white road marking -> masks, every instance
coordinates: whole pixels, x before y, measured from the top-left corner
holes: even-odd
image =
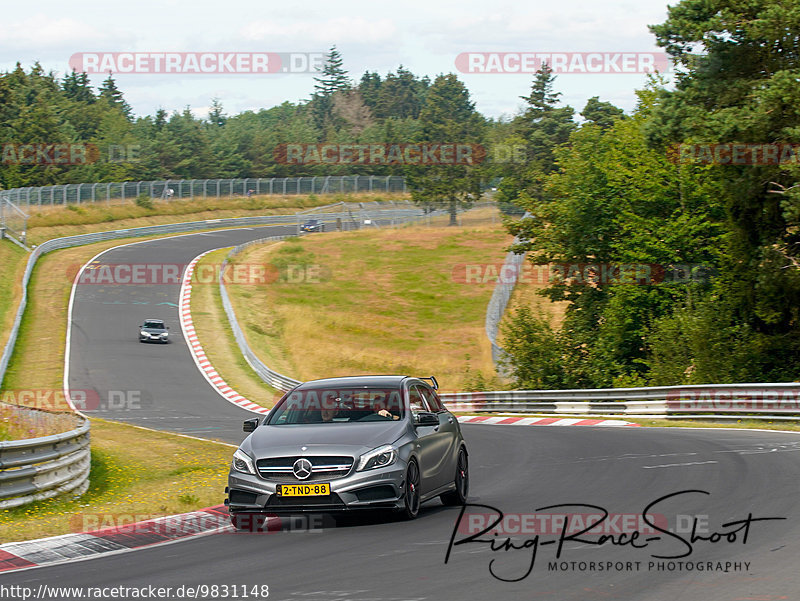
[[[702,462],[690,462],[684,463],[666,464],[651,466],[642,466],[643,469],[650,469],[661,468],[676,467],[689,466],[711,464],[715,464],[719,462],[715,461],[704,461]]]

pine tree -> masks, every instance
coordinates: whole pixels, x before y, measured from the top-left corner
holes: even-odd
[[[209,115],[208,120],[211,125],[217,127],[222,127],[228,119],[223,112],[223,107],[221,101],[217,98],[213,98]]]
[[[111,72],[110,71],[107,79],[103,81],[102,85],[99,89],[99,97],[108,103],[119,108],[129,120],[132,116],[132,111],[130,106],[124,99],[123,93],[117,88],[116,83]]]
[[[453,74],[439,75],[428,90],[425,103],[420,113],[421,143],[432,144],[471,144],[474,150],[483,141],[484,129],[484,120],[476,111],[466,86]],[[476,164],[443,164],[418,165],[407,169],[408,184],[412,191],[412,199],[417,203],[429,206],[436,203],[444,203],[450,214],[450,225],[456,225],[458,207],[469,207],[480,195],[480,172]]]
[[[90,104],[95,102],[95,97],[89,84],[88,74],[84,73],[77,74],[74,69],[71,73],[65,75],[61,85],[62,89],[67,97],[73,100]]]
[[[348,73],[343,68],[343,60],[339,52],[334,44],[326,56],[320,77],[315,77],[315,90],[310,105],[311,110],[316,126],[321,130],[331,123],[333,113],[333,95],[337,92],[345,92],[351,90],[351,83],[348,77]]]
[[[337,91],[345,91],[351,89],[351,83],[347,72],[343,67],[343,60],[341,55],[334,44],[326,56],[325,62],[323,66],[321,77],[315,77],[315,96],[321,96],[328,97]]]

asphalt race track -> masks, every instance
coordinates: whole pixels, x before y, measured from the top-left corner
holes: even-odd
[[[256,598],[252,586],[269,585],[269,600],[395,601],[416,599],[589,601],[598,600],[774,601],[800,599],[798,500],[800,433],[774,433],[726,430],[463,425],[470,452],[471,492],[467,514],[503,512],[507,517],[505,533],[449,547],[480,531],[481,516],[463,519],[454,535],[460,508],[445,508],[437,501],[426,504],[415,522],[400,522],[371,514],[357,521],[320,516],[286,521],[279,532],[217,534],[114,556],[0,575],[0,585],[107,587],[187,587],[228,585],[227,598]],[[180,333],[176,310],[178,285],[118,286],[83,285],[78,288],[73,311],[70,388],[100,391],[101,406],[93,414],[150,427],[238,443],[242,439],[241,420],[251,415],[222,399],[198,372]],[[273,227],[184,236],[125,246],[101,255],[100,262],[185,264],[205,250],[283,232]],[[173,343],[166,345],[139,344],[136,327],[146,317],[161,317],[169,323]],[[101,403],[109,391],[142,391],[140,409]],[[600,545],[596,534],[576,535],[581,523],[596,524],[603,509],[610,514],[602,525],[613,538]],[[560,537],[564,522],[544,521],[545,513],[566,514],[571,530]],[[642,512],[655,501],[649,512],[656,529],[641,519]],[[210,589],[196,598],[224,598],[221,587],[215,596]],[[696,519],[695,541],[691,542],[692,522]],[[521,518],[530,529],[519,532]],[[514,548],[502,544],[510,535]]]

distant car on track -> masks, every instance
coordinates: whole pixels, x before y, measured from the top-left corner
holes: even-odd
[[[169,327],[165,325],[164,320],[154,319],[146,319],[139,328],[139,342],[152,342],[169,343]]]
[[[299,227],[302,232],[325,232],[325,224],[318,219],[310,219],[305,222]]]
[[[421,503],[439,497],[445,505],[461,505],[466,501],[469,485],[467,448],[457,418],[444,407],[435,391],[436,378],[417,378],[405,376],[356,376],[307,381],[286,393],[263,420],[252,418],[244,422],[244,432],[251,432],[233,455],[225,501],[235,527],[245,530],[255,514],[346,511],[364,509],[392,510],[408,520],[416,517]]]

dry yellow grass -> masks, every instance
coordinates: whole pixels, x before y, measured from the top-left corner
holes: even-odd
[[[0,244],[0,349],[4,348],[9,336],[11,325],[13,324],[22,294],[21,282],[27,260],[27,254],[22,248],[4,239]]]
[[[547,286],[547,282],[541,276],[547,277],[546,270],[536,266],[530,266],[529,270],[523,270],[523,274],[530,273],[529,277],[522,277],[515,287],[503,321],[505,321],[513,310],[520,306],[530,306],[534,314],[547,318],[553,329],[560,329],[569,303],[565,301],[553,302],[538,293]]]

